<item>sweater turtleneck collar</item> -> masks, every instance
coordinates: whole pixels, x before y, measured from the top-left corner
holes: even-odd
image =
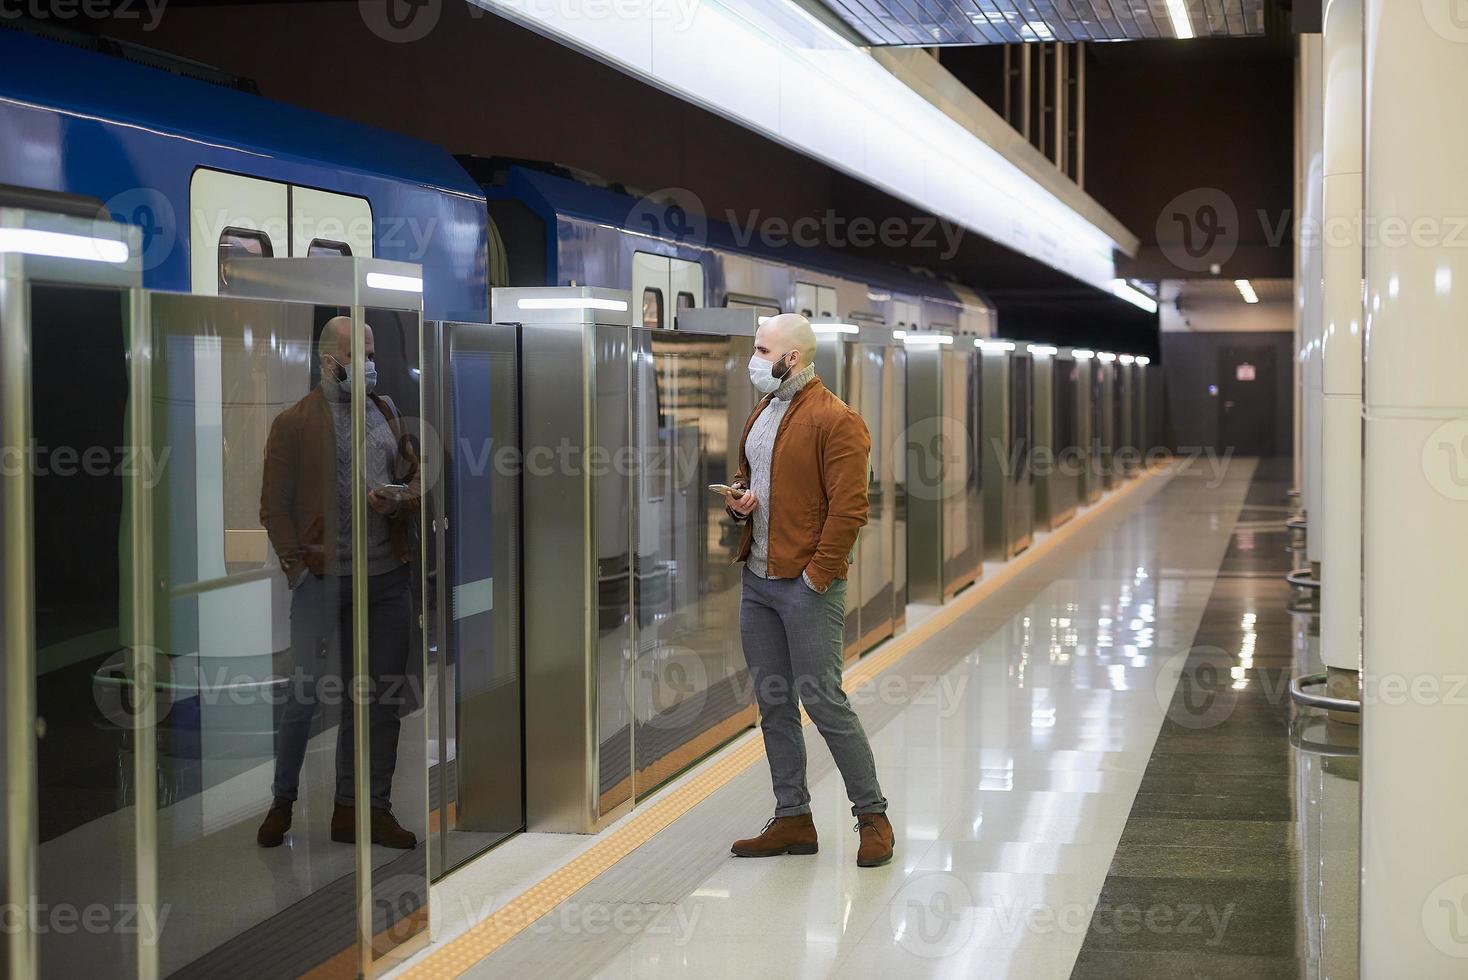
[[[784,400],[790,399],[815,377],[814,363],[810,363],[794,374],[784,379],[780,386],[773,394],[773,398]]]

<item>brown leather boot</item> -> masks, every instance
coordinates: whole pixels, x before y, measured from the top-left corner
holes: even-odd
[[[355,843],[355,807],[335,804],[330,825],[330,836],[332,841],[344,843]]]
[[[860,842],[856,864],[860,867],[875,867],[884,865],[892,861],[895,838],[890,822],[884,813],[859,814],[856,829],[860,835]]]
[[[389,810],[373,807],[371,811],[371,839],[374,844],[397,849],[409,850],[415,848],[417,843],[416,835],[402,827]],[[331,839],[338,842],[355,843],[355,807],[337,804],[334,809],[331,825]]]
[[[397,849],[410,850],[416,847],[417,839],[415,834],[401,826],[391,811],[374,807],[371,812],[371,832],[373,844]]]
[[[753,838],[734,841],[730,852],[739,857],[767,857],[787,854],[796,855],[806,855],[818,853],[817,833],[810,813],[772,818],[759,835]]]
[[[279,847],[283,842],[285,833],[290,829],[292,818],[292,804],[290,800],[277,799],[272,805],[257,832],[257,844],[263,848]]]

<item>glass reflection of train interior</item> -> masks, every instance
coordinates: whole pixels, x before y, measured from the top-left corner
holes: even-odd
[[[519,446],[518,346],[515,328],[508,326],[434,321],[425,325],[426,362],[437,369],[425,375],[430,420],[436,420],[443,472],[430,489],[430,505],[447,520],[433,523],[428,543],[429,667],[430,864],[435,878],[465,862],[524,826],[522,774],[520,588],[519,566],[521,538],[519,475],[508,452]]]
[[[984,485],[984,553],[987,560],[1004,561],[1018,554],[1030,544],[1033,527],[1034,488],[1029,460],[1031,432],[1031,376],[1030,355],[1012,342],[987,342],[980,356],[983,375],[983,459],[989,476]]]
[[[1077,364],[1069,353],[1049,346],[1030,344],[1033,384],[1032,422],[1034,505],[1033,518],[1036,529],[1053,530],[1073,516],[1079,497],[1081,475],[1078,471],[1076,438],[1077,418]]]
[[[937,604],[947,600],[975,581],[981,573],[983,541],[983,487],[990,476],[982,461],[982,376],[977,349],[952,346],[909,337],[905,344],[905,437],[893,445],[903,450],[906,579],[909,602]]]
[[[857,538],[847,576],[846,621],[843,642],[844,659],[853,660],[892,634],[899,620],[894,604],[900,580],[896,560],[899,540],[896,514],[897,474],[889,458],[902,435],[905,395],[905,362],[891,332],[876,315],[859,313],[846,316],[846,322],[818,324],[816,368],[824,383],[860,415],[867,426],[871,442],[868,472],[868,519]]]
[[[1112,428],[1111,433],[1113,479],[1118,485],[1124,482],[1128,474],[1131,451],[1131,399],[1130,368],[1118,359],[1109,364],[1112,382],[1111,403]]]
[[[1114,375],[1114,360],[1109,360],[1110,355],[1100,355],[1093,361],[1092,388],[1092,410],[1095,465],[1103,491],[1114,489],[1119,481],[1114,464],[1114,456],[1117,434],[1115,410],[1113,406],[1115,396]]]
[[[93,680],[119,669],[126,645],[125,496],[124,457],[130,408],[126,352],[131,332],[126,294],[119,290],[35,284],[30,290],[32,339],[33,514],[35,675],[37,738],[38,900],[47,907],[129,902],[133,887],[135,817],[131,804],[131,733],[127,723],[128,702],[120,693]],[[130,938],[116,932],[63,935],[53,930],[41,933],[38,945],[49,976],[82,975],[107,962],[119,964],[119,975],[131,975]]]
[[[1047,477],[1049,493],[1048,519],[1050,528],[1058,527],[1073,516],[1080,501],[1083,475],[1081,461],[1082,450],[1078,430],[1079,374],[1076,360],[1065,351],[1053,358],[1051,371],[1052,383],[1051,398],[1046,406],[1050,419],[1050,454]]]
[[[339,309],[160,294],[152,297],[153,401],[145,406],[131,401],[124,351],[129,329],[120,295],[108,291],[37,287],[33,294],[34,430],[37,446],[91,447],[77,464],[60,452],[35,474],[37,678],[38,716],[45,726],[38,745],[40,894],[54,904],[128,901],[133,878],[134,754],[147,738],[155,755],[157,880],[160,966],[165,973],[209,972],[232,956],[232,943],[277,916],[314,922],[289,948],[299,962],[327,962],[352,952],[354,848],[328,841],[340,709],[326,697],[311,723],[295,810],[295,847],[263,853],[255,844],[255,829],[270,801],[276,742],[291,672],[289,594],[261,520],[262,471],[271,424],[282,411],[308,397],[316,383],[315,337]],[[426,878],[407,855],[377,854],[382,951],[426,926]],[[370,310],[381,386],[417,417],[417,316]],[[125,660],[133,589],[143,589],[153,600],[156,728],[139,727]],[[421,688],[421,672],[406,685],[392,801],[404,824],[421,835],[422,716],[410,693]],[[79,975],[100,961],[133,964],[125,934],[87,932],[41,939],[46,975]],[[134,467],[153,493],[153,540],[136,539],[123,514]],[[133,546],[152,549],[157,582],[129,582],[125,569]],[[123,432],[133,412],[149,412],[152,446],[132,447]],[[249,903],[216,902],[220,879]],[[408,675],[421,651],[416,645],[406,655]],[[335,520],[334,500],[322,504]]]
[[[754,721],[745,667],[738,640],[739,567],[728,560],[739,530],[725,513],[722,499],[704,489],[710,483],[729,483],[738,464],[739,437],[755,396],[741,369],[753,351],[753,338],[666,330],[637,330],[633,333],[633,399],[638,465],[634,539],[636,660],[634,683],[635,792],[643,795]]]

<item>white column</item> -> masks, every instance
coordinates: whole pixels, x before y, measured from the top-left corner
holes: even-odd
[[[1468,29],[1448,2],[1365,1],[1366,245],[1364,564],[1364,712],[1362,732],[1362,977],[1371,980],[1460,978],[1468,974],[1468,780],[1462,760],[1468,748],[1468,695],[1460,686],[1468,668],[1464,623],[1468,602],[1468,312],[1468,176]]]
[[[1303,108],[1302,43],[1297,41],[1297,52],[1294,66],[1292,207],[1294,240],[1292,277],[1294,286],[1293,323],[1294,338],[1293,382],[1293,486],[1299,494],[1298,505],[1304,509],[1303,470],[1303,415],[1304,411],[1303,380],[1303,288],[1300,222],[1303,204],[1304,112]]]
[[[1321,496],[1319,512],[1311,515],[1320,541],[1321,581],[1321,657],[1331,675],[1331,693],[1354,699],[1360,662],[1361,437],[1362,309],[1362,247],[1359,231],[1362,194],[1362,0],[1326,0],[1323,37],[1323,234],[1321,239],[1322,297]]]
[[[1320,516],[1322,507],[1321,439],[1322,391],[1321,329],[1322,325],[1321,265],[1323,106],[1322,37],[1318,34],[1301,35],[1300,47],[1302,131],[1303,140],[1301,209],[1299,235],[1300,247],[1302,340],[1304,346],[1303,381],[1304,406],[1303,459],[1305,508],[1307,514],[1306,557],[1313,564],[1321,562]]]

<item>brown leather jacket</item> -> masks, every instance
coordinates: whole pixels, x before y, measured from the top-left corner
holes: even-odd
[[[260,518],[287,578],[293,581],[301,562],[317,577],[324,573],[324,554],[336,551],[338,493],[334,420],[324,393],[319,386],[294,405],[281,412],[272,425],[266,445],[262,480]],[[368,398],[386,418],[398,442],[397,477],[414,491],[388,518],[395,555],[405,563],[416,559],[416,546],[412,532],[420,507],[420,469],[417,450],[403,432],[400,419],[388,398],[373,394]]]
[[[796,578],[805,570],[816,589],[825,590],[833,580],[844,579],[857,534],[868,518],[868,470],[871,441],[864,419],[815,378],[795,394],[779,425],[772,454],[769,499],[756,502],[758,507],[770,507],[768,566],[772,577]],[[749,486],[749,462],[744,449],[750,429],[770,399],[768,395],[757,404],[745,424],[740,443],[740,463],[735,482]],[[745,517],[746,524],[735,562],[747,560],[752,543],[753,522]]]

